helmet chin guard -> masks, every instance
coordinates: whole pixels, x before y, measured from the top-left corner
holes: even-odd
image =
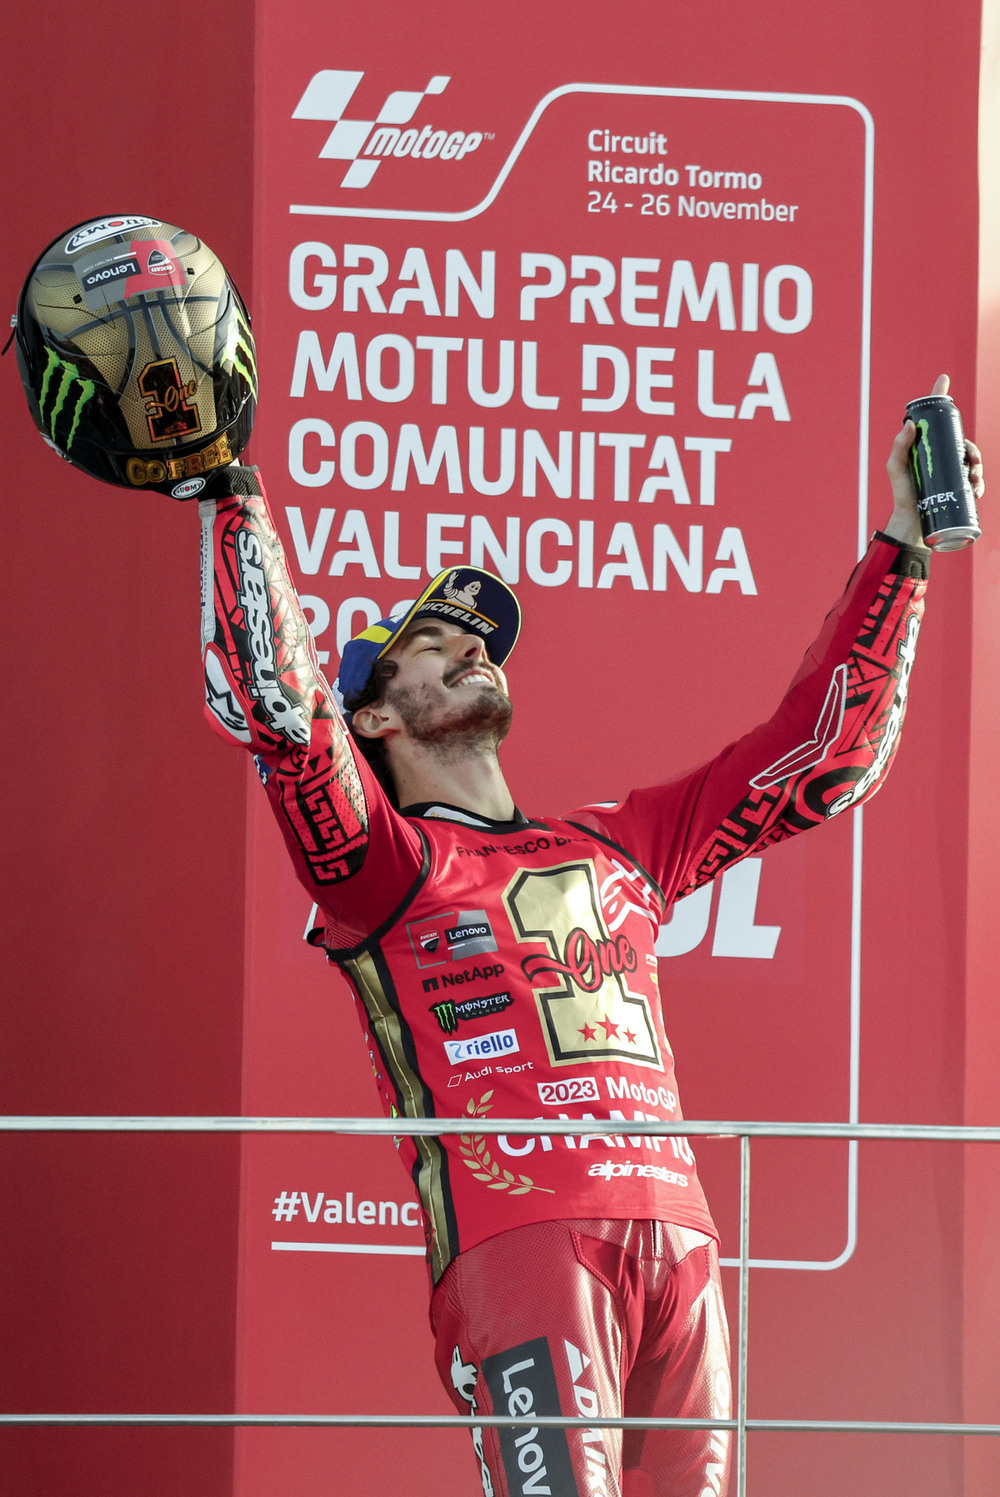
[[[256,358],[247,309],[220,260],[197,236],[155,218],[121,214],[90,220],[62,233],[37,259],[20,294],[16,320],[17,359],[31,414],[43,438],[66,460],[95,478],[133,490],[155,490],[179,499],[194,498],[206,488],[214,471],[238,457],[250,439],[257,394]]]

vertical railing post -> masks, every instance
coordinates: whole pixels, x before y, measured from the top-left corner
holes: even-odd
[[[737,1469],[737,1497],[746,1497],[747,1486],[746,1473],[748,1326],[750,1235],[750,1135],[741,1135],[740,1232],[739,1303],[737,1433],[736,1465]]]

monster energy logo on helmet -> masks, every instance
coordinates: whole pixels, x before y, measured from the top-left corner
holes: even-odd
[[[77,366],[59,357],[51,348],[46,348],[47,361],[38,396],[39,409],[42,420],[49,429],[52,442],[59,450],[71,451],[84,407],[94,396],[96,387],[93,381],[82,376]],[[63,413],[67,414],[71,424],[61,440],[57,437],[57,422]],[[61,371],[57,383],[55,371]]]
[[[234,310],[234,316],[228,321],[225,331],[225,340],[219,356],[219,364],[230,366],[243,377],[256,398],[258,391],[258,379],[254,340],[248,323],[238,303]]]

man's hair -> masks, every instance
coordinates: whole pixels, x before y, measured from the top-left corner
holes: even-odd
[[[389,766],[384,739],[367,737],[354,732],[353,721],[350,727],[351,735],[360,752],[369,765],[395,809],[399,809],[398,797]],[[344,704],[353,715],[365,707],[380,705],[384,698],[386,688],[399,669],[397,662],[386,657],[376,661],[364,691],[353,696]]]

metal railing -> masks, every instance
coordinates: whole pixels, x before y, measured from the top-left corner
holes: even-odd
[[[867,1124],[628,1120],[628,1135],[658,1137],[683,1136],[739,1139],[740,1149],[740,1252],[733,1264],[739,1271],[736,1410],[734,1419],[649,1419],[570,1416],[437,1415],[67,1414],[0,1414],[0,1425],[288,1427],[447,1428],[514,1428],[529,1425],[546,1428],[719,1429],[735,1433],[736,1497],[746,1497],[746,1448],[748,1432],[923,1434],[1000,1437],[1000,1424],[882,1421],[749,1419],[747,1415],[747,1374],[749,1343],[750,1197],[751,1141],[753,1137],[864,1140],[1000,1143],[1000,1127]],[[173,1132],[196,1133],[327,1133],[376,1136],[523,1135],[526,1119],[434,1119],[380,1118],[36,1116],[0,1116],[0,1132]],[[607,1135],[609,1120],[530,1119],[533,1135]]]

